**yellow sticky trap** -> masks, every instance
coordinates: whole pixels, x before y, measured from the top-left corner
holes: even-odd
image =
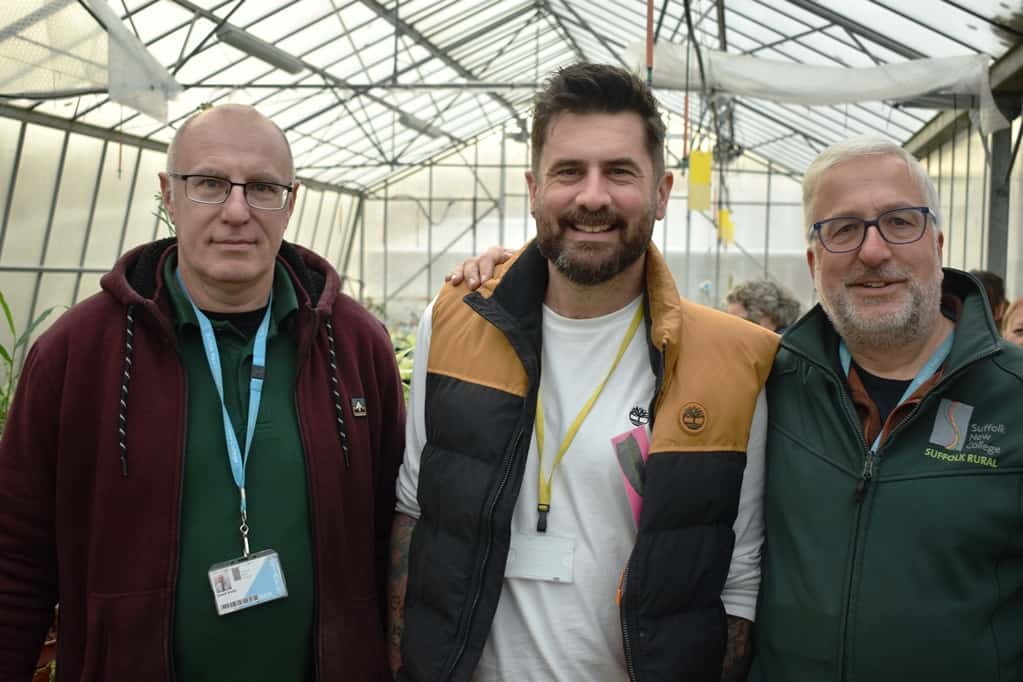
[[[689,160],[688,189],[688,209],[698,211],[705,211],[711,208],[712,153],[703,151],[692,151]]]
[[[731,217],[731,213],[729,209],[723,208],[718,210],[718,222],[717,220],[719,235],[720,239],[726,244],[731,244],[734,240],[734,236],[735,228]]]

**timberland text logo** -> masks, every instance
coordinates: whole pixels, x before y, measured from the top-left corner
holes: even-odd
[[[705,428],[707,420],[707,416],[705,408],[699,403],[691,402],[684,405],[681,410],[680,420],[681,424],[686,431],[692,435],[698,434]]]

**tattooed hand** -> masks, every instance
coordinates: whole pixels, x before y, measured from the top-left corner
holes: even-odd
[[[396,513],[393,521],[390,544],[391,548],[391,558],[388,585],[389,612],[388,617],[388,656],[392,673],[396,673],[401,667],[401,643],[404,627],[405,594],[407,587],[409,546],[416,523],[416,519],[401,513]]]
[[[753,622],[739,617],[727,616],[727,639],[725,655],[723,662],[721,682],[744,682],[748,674],[753,651],[753,641],[752,636]]]

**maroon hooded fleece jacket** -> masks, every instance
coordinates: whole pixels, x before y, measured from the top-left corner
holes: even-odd
[[[173,239],[139,247],[122,257],[102,281],[103,291],[66,312],[29,352],[0,445],[0,682],[28,681],[57,600],[61,606],[58,657],[58,680],[138,680],[168,682],[173,679],[173,623],[185,433],[185,373],[176,350],[171,310],[160,274],[163,260],[176,247]],[[318,680],[389,681],[384,635],[387,545],[394,504],[394,482],[403,453],[404,403],[390,339],[381,324],[340,290],[339,276],[326,261],[306,249],[284,243],[277,260],[291,274],[300,306],[289,329],[299,350],[296,404],[306,461],[315,558],[316,602],[314,656]],[[366,397],[367,414],[357,418],[350,412],[352,396]]]

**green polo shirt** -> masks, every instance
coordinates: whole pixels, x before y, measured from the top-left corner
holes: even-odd
[[[174,612],[174,664],[177,679],[191,682],[231,680],[313,680],[314,564],[305,463],[294,400],[298,352],[290,335],[279,330],[285,319],[299,308],[293,284],[281,267],[276,267],[267,348],[265,381],[246,473],[247,506],[251,552],[272,549],[279,554],[289,597],[218,617],[208,576],[210,566],[242,555],[239,527],[239,493],[230,470],[219,399],[206,358],[196,317],[175,276],[176,258],[170,258],[162,273],[174,308],[180,355],[187,374],[187,432],[181,507],[180,550]],[[254,335],[247,338],[228,321],[212,321],[221,359],[226,405],[240,444],[244,449]]]

